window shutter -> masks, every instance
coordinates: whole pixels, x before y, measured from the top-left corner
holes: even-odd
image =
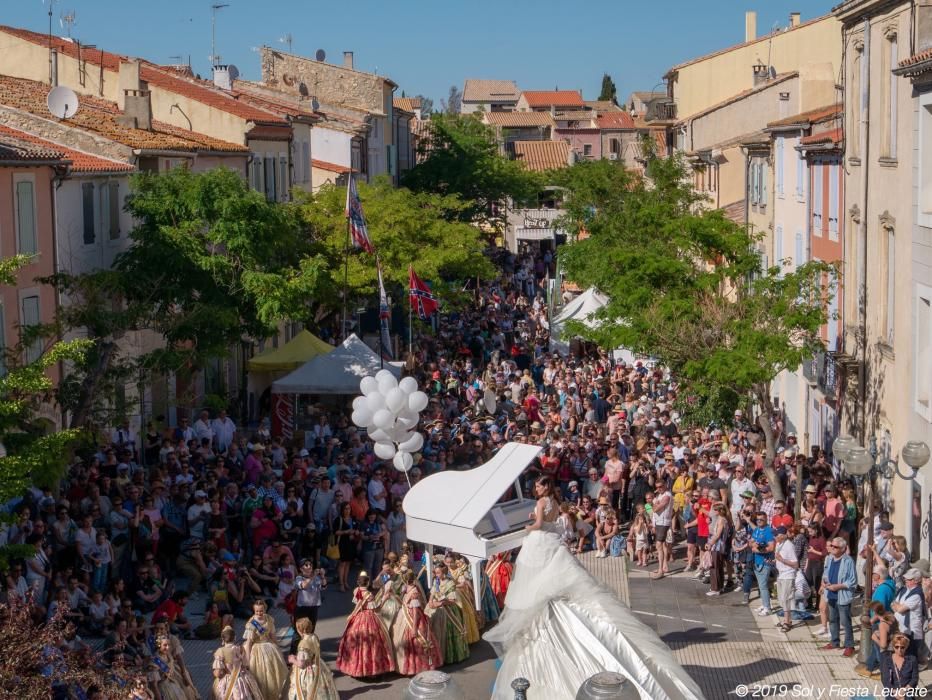
[[[103,240],[107,240],[111,238],[110,229],[110,190],[106,183],[102,183],[99,188],[99,203],[98,214],[100,223],[99,228]]]
[[[803,236],[800,230],[795,233],[795,245],[794,266],[794,270],[799,268],[805,262],[804,255]]]
[[[120,227],[120,211],[119,186],[119,182],[109,182],[108,185],[110,191],[109,200],[110,207],[109,211],[110,227],[110,239],[115,240],[119,238],[121,232]]]
[[[278,201],[286,201],[290,190],[288,172],[288,158],[284,155],[279,155],[279,176]]]
[[[777,226],[775,232],[775,264],[779,267],[781,276],[782,276],[783,264],[783,231],[782,226]]]
[[[21,325],[24,327],[36,326],[40,323],[39,296],[35,295],[22,298],[22,312]],[[26,348],[26,362],[30,363],[36,360],[40,357],[42,348],[41,339],[36,339]]]
[[[776,141],[776,166],[777,170],[776,177],[776,191],[779,196],[783,196],[784,192],[784,137],[779,137]]]
[[[829,206],[828,217],[829,233],[834,235],[837,239],[838,231],[838,215],[839,181],[839,169],[838,165],[833,163],[828,165],[829,173]]]
[[[85,245],[92,245],[95,241],[95,228],[96,224],[94,194],[94,184],[90,182],[84,182],[82,186],[83,218],[83,240]]]
[[[32,181],[20,181],[16,183],[17,205],[18,245],[18,253],[32,255],[38,253],[36,235],[34,188]]]
[[[802,155],[799,151],[794,151],[796,154],[796,196],[801,199],[804,195],[804,180],[805,176],[804,163],[804,159]],[[799,147],[801,143],[801,138],[796,138],[796,146]]]
[[[822,236],[822,223],[823,213],[822,209],[823,195],[822,163],[816,163],[812,165],[812,196],[813,230],[816,236]]]

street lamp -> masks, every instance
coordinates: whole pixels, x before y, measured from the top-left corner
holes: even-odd
[[[837,460],[844,466],[845,472],[853,476],[865,478],[865,499],[867,507],[867,544],[870,549],[874,543],[874,512],[873,479],[878,475],[891,480],[895,475],[905,480],[914,480],[918,474],[918,470],[930,460],[930,447],[923,441],[907,441],[901,452],[902,459],[912,470],[911,474],[903,474],[900,470],[897,460],[888,458],[878,461],[878,453],[876,437],[871,436],[868,448],[858,445],[855,439],[849,435],[841,435],[833,442],[832,451]],[[865,611],[872,595],[873,554],[871,553],[866,559],[863,607]],[[861,662],[866,660],[870,643],[871,626],[861,623]]]

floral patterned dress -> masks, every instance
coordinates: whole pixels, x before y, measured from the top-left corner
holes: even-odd
[[[479,612],[476,611],[474,601],[474,590],[467,572],[467,567],[462,567],[451,572],[456,582],[456,601],[463,613],[467,643],[471,645],[479,641],[481,637],[480,630],[485,624]]]
[[[500,607],[491,586],[490,579],[484,570],[480,572],[481,580],[481,589],[480,598],[482,606],[482,612],[487,622],[497,620],[500,614]]]
[[[431,620],[431,626],[437,639],[441,646],[444,663],[449,664],[457,663],[467,659],[470,653],[468,645],[462,611],[456,601],[456,584],[452,579],[448,578],[442,580],[434,578],[427,613]]]
[[[346,674],[356,678],[380,675],[387,672],[394,671],[396,667],[392,643],[384,624],[377,612],[379,605],[374,595],[367,588],[357,587],[353,592],[354,609],[348,618],[346,628],[340,640],[336,665],[337,669]]]
[[[190,700],[184,689],[184,683],[181,672],[171,654],[165,654],[160,652],[151,658],[156,668],[155,674],[158,690],[163,700]]]
[[[231,642],[224,644],[214,652],[212,669],[215,673],[213,691],[215,700],[264,700],[261,690],[256,680],[249,670],[244,649],[240,646]]]
[[[418,586],[415,584],[407,587],[403,597],[401,609],[397,617],[393,635],[397,670],[401,675],[412,676],[424,671],[431,670],[443,665],[442,649],[431,626],[431,622],[425,611],[425,600]]]
[[[320,656],[320,644],[315,634],[308,634],[302,638],[298,645],[296,658],[292,668],[289,692],[288,696],[289,700],[339,700],[339,696],[334,684],[333,676],[329,668]]]
[[[378,613],[390,638],[393,638],[393,632],[397,617],[401,608],[401,599],[395,590],[394,582],[390,581],[384,584],[377,597],[378,609]]]
[[[278,700],[288,679],[288,670],[277,644],[274,622],[271,616],[267,614],[261,619],[254,615],[247,621],[244,637],[249,646],[248,664],[250,671],[266,700]]]

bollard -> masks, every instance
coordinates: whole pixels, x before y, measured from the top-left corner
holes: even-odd
[[[465,700],[465,695],[449,674],[436,670],[422,672],[415,676],[410,682],[402,696],[402,700]]]
[[[527,700],[527,691],[531,684],[526,678],[518,678],[511,682],[511,687],[515,692],[515,696],[514,700]]]
[[[640,691],[622,674],[611,672],[600,672],[587,679],[580,688],[576,696],[576,700],[640,700]]]

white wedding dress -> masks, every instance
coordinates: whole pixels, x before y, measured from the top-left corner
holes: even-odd
[[[602,671],[621,673],[637,686],[644,700],[703,700],[702,693],[653,630],[644,625],[613,593],[599,584],[560,541],[558,524],[553,521],[557,508],[551,500],[545,506],[543,529],[531,531],[525,539],[516,561],[515,573],[506,594],[504,610],[497,625],[483,636],[493,645],[502,661],[491,700],[513,700],[514,692],[509,685],[515,678],[524,677],[530,681],[529,700],[573,700],[579,688],[589,676]]]

